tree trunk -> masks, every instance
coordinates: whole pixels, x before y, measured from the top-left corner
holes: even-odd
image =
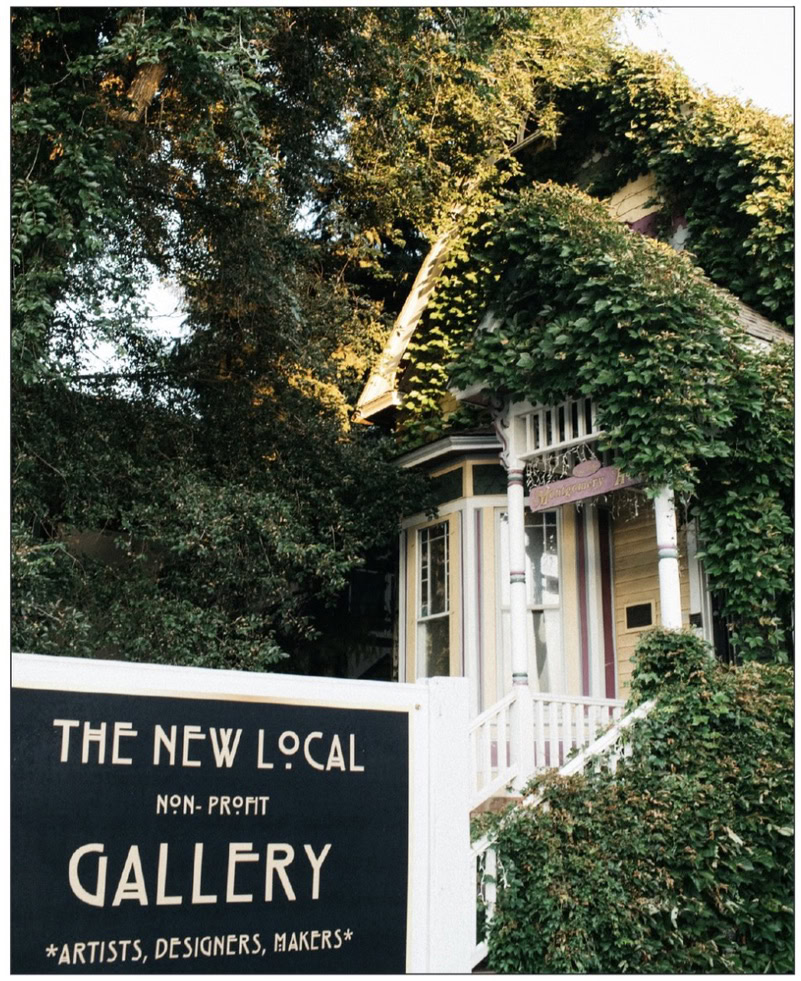
[[[129,88],[127,95],[133,106],[130,111],[119,110],[118,118],[131,122],[140,122],[154,97],[167,70],[167,66],[161,63],[144,65],[138,71]]]

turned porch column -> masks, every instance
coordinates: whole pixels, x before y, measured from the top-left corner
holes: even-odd
[[[514,788],[520,793],[534,772],[535,762],[534,716],[528,672],[527,626],[528,611],[526,575],[525,534],[525,466],[515,451],[514,440],[509,424],[510,405],[495,415],[495,428],[502,445],[501,460],[507,472],[508,552],[509,574],[511,670],[513,689],[517,695],[512,714],[511,735],[515,749],[514,754],[520,765]]]
[[[668,487],[662,487],[654,500],[658,562],[661,616],[661,626],[671,629],[680,629],[682,625],[680,583],[679,574],[677,528],[673,490]]]
[[[528,614],[527,605],[525,539],[525,500],[524,467],[521,461],[514,459],[507,473],[507,487],[509,546],[511,664],[513,685],[528,685],[527,619]]]

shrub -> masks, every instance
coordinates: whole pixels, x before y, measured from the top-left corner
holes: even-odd
[[[692,633],[655,630],[645,635],[638,648],[633,690],[636,696],[659,696],[654,710],[631,730],[632,756],[621,762],[614,776],[607,769],[567,778],[552,773],[534,781],[547,806],[511,809],[497,824],[500,876],[498,904],[489,935],[491,970],[538,973],[608,973],[791,972],[793,968],[793,674],[788,666],[754,663],[733,670],[716,662]]]

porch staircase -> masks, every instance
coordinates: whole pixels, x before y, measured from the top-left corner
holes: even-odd
[[[627,728],[650,712],[656,701],[648,701],[624,716],[624,700],[534,693],[525,686],[520,686],[473,720],[469,730],[472,760],[471,815],[516,799],[522,807],[541,807],[541,797],[535,793],[522,797],[522,788],[538,773],[555,767],[563,777],[582,772],[584,768],[606,766],[614,773],[621,758],[630,755],[631,746],[620,738]],[[496,897],[497,859],[493,839],[485,835],[471,845],[472,880],[476,883],[477,912],[471,966],[474,970],[487,956],[486,928],[493,916]]]

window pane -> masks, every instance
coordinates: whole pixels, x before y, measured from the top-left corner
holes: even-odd
[[[461,467],[434,478],[430,478],[430,482],[434,492],[436,505],[440,505],[446,502],[463,496],[463,469]]]
[[[444,616],[418,625],[418,663],[423,666],[423,677],[449,676],[449,616]]]
[[[447,522],[420,531],[421,566],[420,616],[425,617],[448,611],[448,525]]]
[[[507,474],[504,468],[498,464],[474,464],[472,469],[473,479],[473,495],[496,494],[505,494],[507,490]]]
[[[527,516],[526,533],[526,549],[528,561],[529,600],[533,605],[559,603],[559,570],[556,513],[552,512],[544,512]]]
[[[540,692],[563,693],[564,687],[561,653],[561,639],[560,616],[558,609],[532,612],[533,642],[533,664],[529,667],[535,671]]]

